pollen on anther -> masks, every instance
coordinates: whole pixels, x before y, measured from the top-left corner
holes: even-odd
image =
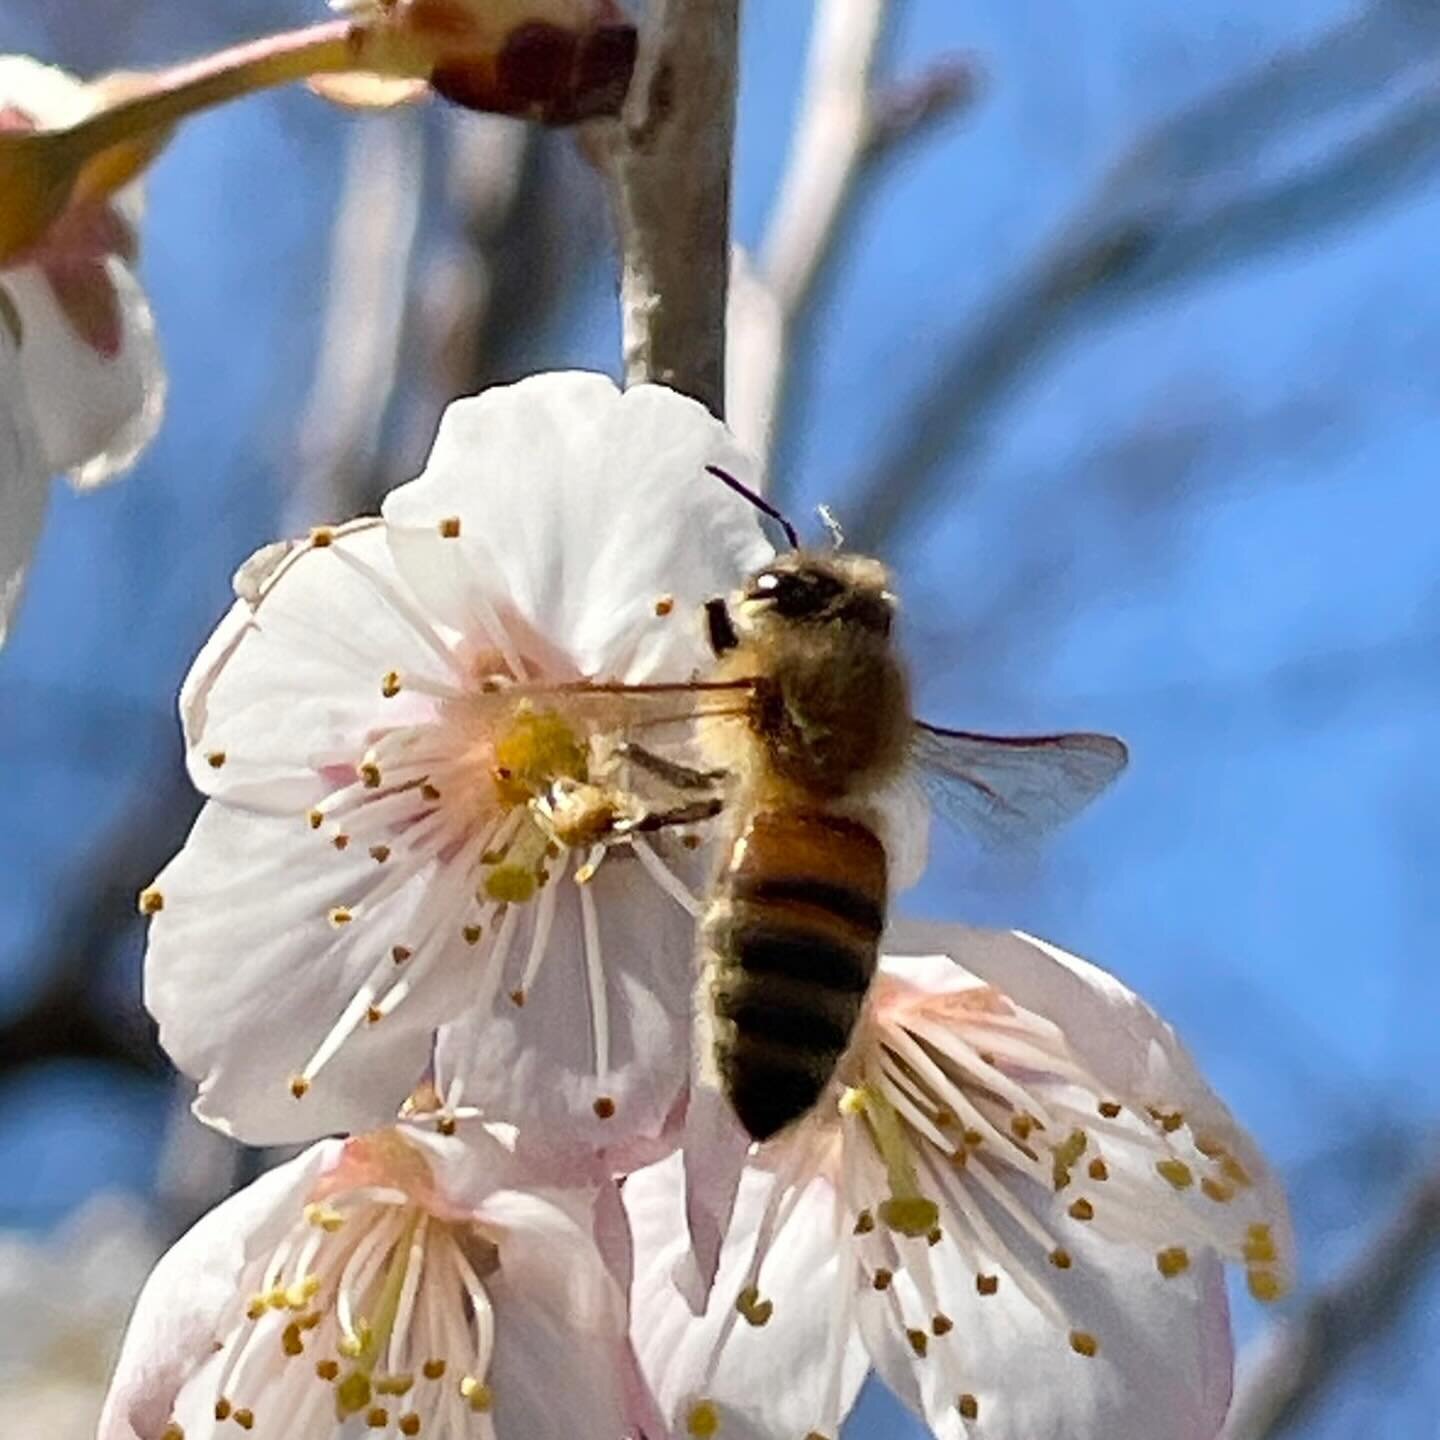
[[[140,915],[149,916],[156,915],[164,909],[165,901],[162,892],[152,887],[142,891],[138,898],[138,907]]]
[[[183,1428],[177,1423],[171,1422],[161,1434],[160,1440],[185,1440]]]
[[[1247,1288],[1254,1299],[1265,1304],[1273,1303],[1283,1297],[1284,1285],[1280,1277],[1272,1271],[1261,1269],[1250,1269],[1247,1273]]]
[[[382,698],[393,698],[399,694],[401,689],[401,680],[398,672],[391,671],[382,676],[381,687]]]
[[[327,548],[332,545],[335,537],[333,528],[326,526],[316,526],[310,530],[310,544],[315,548]]]
[[[353,912],[343,906],[338,906],[331,909],[328,916],[329,922],[334,928],[339,928],[350,923],[353,919]]]
[[[400,1417],[398,1427],[402,1435],[409,1437],[419,1436],[421,1429],[421,1417],[416,1412],[410,1412]]]
[[[1173,1246],[1159,1251],[1156,1256],[1156,1263],[1159,1273],[1166,1278],[1173,1278],[1187,1272],[1190,1262],[1187,1250],[1181,1246]]]
[[[859,1212],[854,1224],[853,1233],[857,1235],[862,1235],[870,1233],[875,1229],[875,1223],[873,1215],[867,1208]]]
[[[384,1017],[384,1012],[374,1005],[367,1007],[365,1019],[366,1023],[373,1026],[379,1023]]]
[[[454,1116],[448,1115],[440,1115],[436,1121],[436,1131],[443,1136],[449,1137],[455,1135],[457,1128],[457,1122]]]
[[[317,1377],[330,1383],[339,1377],[340,1369],[338,1362],[332,1359],[324,1359],[316,1363],[315,1370]]]
[[[458,538],[461,533],[461,521],[459,517],[452,516],[441,519],[438,528],[442,538],[451,539]]]
[[[389,859],[391,852],[390,847],[382,844],[378,844],[370,847],[369,854],[372,860],[379,864],[383,864]]]
[[[713,1403],[708,1401],[701,1401],[691,1407],[686,1419],[686,1427],[689,1434],[696,1440],[710,1440],[720,1431],[720,1422],[718,1413]]]
[[[736,1310],[752,1327],[759,1328],[764,1326],[773,1314],[774,1306],[771,1300],[761,1298],[757,1287],[751,1285],[742,1290],[736,1300]]]
[[[389,1411],[384,1407],[376,1406],[367,1411],[366,1421],[368,1428],[377,1429],[386,1429],[389,1424]]]
[[[1182,1161],[1174,1159],[1167,1159],[1156,1163],[1155,1168],[1158,1174],[1177,1190],[1183,1190],[1192,1185],[1194,1178],[1189,1166]]]
[[[1119,1103],[1112,1101],[1099,1101],[1098,1106],[1098,1112],[1103,1118],[1114,1119],[1120,1115],[1122,1108]]]
[[[882,1291],[888,1289],[893,1279],[893,1272],[886,1268],[877,1268],[872,1277],[872,1285],[875,1290]]]
[[[1270,1226],[1262,1223],[1255,1223],[1248,1226],[1243,1249],[1243,1259],[1250,1265],[1276,1263],[1278,1256]]]
[[[218,750],[207,753],[206,760],[207,764],[213,769],[221,769],[225,765],[227,758],[226,752],[222,750]]]
[[[977,1274],[976,1279],[976,1289],[978,1294],[982,1296],[994,1295],[998,1290],[1000,1276],[991,1274]]]
[[[425,782],[421,787],[421,793],[424,799],[433,803],[441,799],[441,793],[439,789],[431,783]]]
[[[289,1091],[296,1100],[301,1099],[307,1094],[310,1087],[310,1082],[305,1076],[297,1074],[289,1080]]]
[[[906,1330],[906,1337],[914,1354],[919,1358],[925,1358],[928,1352],[929,1338],[928,1334],[922,1330],[911,1328]]]
[[[1091,1180],[1104,1181],[1109,1178],[1108,1166],[1102,1158],[1096,1158],[1091,1161],[1086,1169]]]
[[[1075,1330],[1070,1332],[1069,1339],[1070,1346],[1077,1354],[1092,1359],[1098,1352],[1098,1343],[1095,1337],[1088,1332]]]
[[[976,1397],[969,1393],[961,1393],[957,1400],[957,1408],[961,1418],[967,1421],[975,1421],[978,1417],[978,1402]]]
[[[235,1424],[247,1431],[253,1429],[255,1422],[255,1418],[253,1412],[247,1408],[234,1410],[232,1417]]]
[[[1077,1221],[1088,1222],[1094,1218],[1094,1207],[1088,1199],[1082,1197],[1076,1199],[1068,1208],[1068,1214]]]
[[[364,762],[358,767],[357,772],[365,789],[379,789],[382,783],[382,776],[379,766],[372,762]]]
[[[483,927],[478,924],[467,924],[462,929],[462,936],[467,945],[473,946],[477,944],[483,935]]]
[[[1073,1263],[1072,1258],[1067,1250],[1058,1247],[1051,1251],[1048,1257],[1050,1263],[1056,1268],[1062,1270],[1068,1270]]]
[[[459,1386],[461,1397],[466,1400],[474,1413],[487,1413],[493,1404],[493,1393],[490,1386],[473,1376],[465,1376]]]
[[[657,617],[664,618],[673,612],[675,603],[673,595],[667,593],[659,596],[655,599],[653,609]]]
[[[522,988],[518,988],[509,992],[509,997],[512,1003],[517,1007],[523,1008],[526,1002],[526,991]]]
[[[932,1334],[937,1337],[943,1337],[953,1329],[954,1322],[950,1317],[942,1313],[938,1313],[932,1317],[931,1326]]]
[[[412,957],[413,952],[410,948],[403,945],[395,945],[391,951],[392,962],[396,965],[402,965]]]
[[[223,1396],[216,1400],[214,1408],[214,1415],[217,1421],[222,1421],[228,1420],[232,1412],[231,1403]]]
[[[338,851],[343,852],[348,848],[350,841],[350,837],[346,834],[342,832],[336,834],[332,839],[332,845]]]
[[[616,1110],[616,1105],[614,1099],[608,1096],[599,1096],[594,1101],[592,1107],[594,1113],[600,1120],[607,1120],[614,1117]]]
[[[447,1367],[445,1359],[431,1359],[424,1362],[422,1366],[422,1374],[427,1379],[433,1381],[443,1378]]]
[[[1216,1203],[1223,1204],[1229,1203],[1235,1197],[1233,1188],[1222,1182],[1206,1177],[1201,1180],[1200,1189],[1207,1198]]]

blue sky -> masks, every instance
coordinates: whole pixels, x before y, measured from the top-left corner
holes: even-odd
[[[995,730],[1096,727],[1127,736],[1135,762],[1118,791],[1025,870],[985,864],[942,837],[915,909],[1037,930],[1116,969],[1176,1023],[1224,1094],[1290,1174],[1310,1278],[1328,1274],[1396,1192],[1440,1111],[1434,1058],[1440,778],[1433,721],[1440,695],[1440,504],[1435,489],[1440,291],[1433,282],[1440,185],[1421,180],[1349,222],[1118,308],[1047,348],[986,422],[984,440],[942,470],[941,502],[893,546],[925,713]],[[158,445],[126,484],[81,500],[59,487],[24,615],[0,663],[0,771],[8,782],[0,847],[0,1014],[37,984],[32,944],[48,905],[80,873],[86,845],[143,781],[157,747],[177,743],[169,696],[226,597],[229,570],[272,532],[315,343],[316,295],[344,119],[292,94],[209,117],[183,133],[153,176],[145,268],[172,369],[171,414]],[[978,106],[905,155],[869,189],[813,335],[812,389],[784,482],[793,507],[858,508],[855,484],[954,340],[974,328],[1133,139],[1161,116],[1350,12],[1337,3],[1207,1],[1189,7],[1027,0],[989,7],[911,0],[892,61],[901,76],[947,50],[974,53],[986,79]],[[0,1217],[46,1227],[95,1187],[151,1184],[164,1125],[165,1087],[74,1070],[13,1080],[0,1099]],[[796,96],[807,6],[751,0],[745,55],[736,226],[744,243],[761,234]],[[1418,1420],[1422,1380],[1398,1387],[1372,1358],[1304,1434],[1338,1437],[1385,1401],[1397,1434]],[[566,332],[543,340],[546,362],[616,365],[614,303],[601,274]],[[128,34],[126,61],[163,57],[200,39],[161,17]],[[1390,1338],[1392,1361],[1435,1350],[1434,1297]],[[37,0],[0,15],[0,50],[34,44]],[[1367,116],[1352,107],[1307,141],[1320,159]],[[903,1432],[879,1399],[851,1427],[856,1438]],[[226,11],[227,35],[258,24],[257,6]],[[131,995],[131,967],[96,981]],[[1236,1320],[1246,1336],[1260,1323],[1242,1298]]]

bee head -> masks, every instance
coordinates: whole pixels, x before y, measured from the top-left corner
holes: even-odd
[[[843,625],[884,639],[891,633],[897,600],[888,588],[889,575],[882,563],[864,556],[800,551],[782,555],[754,574],[729,602],[713,600],[708,608],[712,644],[718,654],[748,640],[760,642],[794,626]]]

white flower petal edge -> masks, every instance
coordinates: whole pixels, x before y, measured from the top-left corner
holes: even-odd
[[[507,1149],[475,1125],[443,1138],[403,1125],[345,1142],[324,1141],[222,1204],[179,1241],[153,1273],[133,1316],[100,1427],[98,1440],[198,1440],[247,1432],[257,1440],[337,1440],[352,1433],[512,1440],[568,1440],[582,1414],[589,1434],[616,1440],[631,1432],[623,1297],[595,1246],[585,1199],[513,1188],[521,1178]]]
[[[614,700],[540,692],[557,684],[685,682],[707,661],[701,602],[731,589],[770,554],[751,506],[704,470],[711,463],[749,473],[724,428],[693,401],[653,385],[622,393],[603,375],[541,375],[450,406],[426,473],[388,498],[383,519],[321,529],[306,542],[267,550],[241,568],[238,602],[197,660],[181,694],[191,777],[230,818],[207,818],[141,904],[154,916],[146,993],[176,1062],[202,1082],[201,1114],[256,1143],[299,1138],[357,1122],[357,1104],[379,1125],[415,1080],[411,1042],[447,1018],[439,1053],[450,1112],[476,1106],[490,1119],[518,1124],[537,1147],[582,1146],[613,1152],[668,1128],[686,1086],[695,896],[706,862],[670,831],[603,847],[564,807],[611,783],[627,796],[650,782],[616,754]],[[688,759],[689,726],[647,729],[653,749]],[[257,1041],[253,1020],[271,1013],[271,1033]]]
[[[0,274],[0,286],[21,322],[20,366],[48,473],[66,472],[82,488],[103,483],[130,468],[153,437],[163,416],[166,380],[148,300],[134,273],[134,259],[142,207],[139,185],[132,185],[108,204],[64,215],[36,252]],[[94,89],[64,71],[23,56],[0,56],[0,109],[19,122],[45,126],[73,123],[91,112],[97,103]]]
[[[17,358],[4,327],[0,324],[0,646],[4,643],[11,616],[17,604],[33,550],[38,540],[48,500],[48,480],[28,406],[22,392]]]
[[[1267,1167],[1162,1022],[1114,978],[1028,936],[932,925],[919,931],[934,954],[885,958],[832,1095],[811,1117],[753,1154],[743,1174],[701,1340],[685,1347],[636,1344],[673,1423],[695,1435],[833,1435],[844,1414],[840,1341],[831,1340],[828,1400],[802,1419],[763,1399],[785,1388],[794,1357],[770,1327],[844,1315],[882,1377],[945,1440],[980,1433],[1009,1440],[1054,1433],[1211,1440],[1229,1405],[1232,1359],[1221,1260],[1244,1263],[1255,1296],[1274,1300],[1290,1283],[1290,1237],[1283,1199]],[[624,1189],[636,1231],[634,1315],[689,1313],[690,1252],[678,1162],[633,1176]],[[818,1294],[810,1278],[825,1263],[829,1288]],[[794,1256],[810,1255],[797,1283]]]

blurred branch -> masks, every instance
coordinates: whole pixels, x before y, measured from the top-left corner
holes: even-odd
[[[866,506],[850,527],[864,548],[884,549],[904,523],[934,499],[952,461],[983,446],[988,421],[1035,365],[1068,338],[1081,318],[1090,323],[1169,288],[1324,232],[1374,208],[1440,168],[1440,95],[1424,79],[1440,54],[1440,11],[1417,0],[1375,0],[1360,16],[1332,29],[1316,41],[1281,55],[1155,127],[1109,172],[1047,250],[938,359],[932,381],[893,427],[894,440],[867,470]],[[1395,97],[1369,131],[1317,160],[1291,160],[1276,179],[1255,179],[1256,165],[1287,145],[1297,148],[1323,122],[1333,121],[1408,79],[1417,80],[1412,93]]]
[[[1434,1265],[1440,1250],[1440,1167],[1434,1167],[1414,1181],[1393,1213],[1350,1264],[1336,1278],[1274,1327],[1245,1364],[1223,1440],[1271,1440],[1308,1413],[1343,1374],[1346,1366],[1404,1313],[1407,1304]]]
[[[722,416],[725,396],[725,329],[730,257],[730,190],[737,73],[740,0],[653,0],[629,101],[615,133],[611,159],[623,267],[621,293],[626,378],[631,383],[657,380],[693,396]]]
[[[743,442],[766,461],[787,424],[786,405],[804,349],[795,343],[811,318],[824,279],[848,230],[860,189],[899,145],[964,103],[974,93],[973,70],[958,59],[943,60],[914,80],[892,88],[877,87],[876,74],[896,10],[895,0],[827,0],[815,10],[805,86],[789,156],[754,275],[742,274],[731,324],[733,355],[730,423]]]
[[[364,508],[395,379],[405,317],[409,277],[419,221],[424,159],[419,116],[407,108],[353,120],[341,196],[332,234],[327,301],[314,380],[298,437],[298,479],[285,507],[281,533],[301,533],[316,522],[345,520]]]

